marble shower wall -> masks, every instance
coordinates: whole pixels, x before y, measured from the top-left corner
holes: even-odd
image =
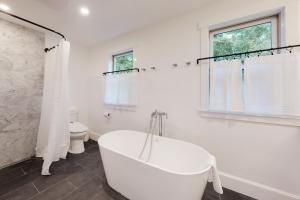
[[[0,19],[0,168],[7,166],[25,159],[34,155],[40,116],[41,108],[43,85],[44,61],[44,55],[45,39],[43,34],[35,30]]]

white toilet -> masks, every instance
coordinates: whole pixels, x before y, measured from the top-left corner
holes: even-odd
[[[69,126],[70,132],[70,143],[69,152],[75,154],[83,153],[85,150],[84,145],[84,141],[89,139],[88,138],[88,136],[87,131],[88,133],[88,128],[84,125],[79,122],[78,121],[79,112],[75,110],[70,110],[70,122]]]

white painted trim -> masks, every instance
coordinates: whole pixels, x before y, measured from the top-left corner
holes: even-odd
[[[299,127],[300,125],[300,121],[299,117],[293,116],[285,116],[267,115],[251,113],[244,113],[230,112],[214,111],[206,110],[199,108],[198,110],[201,114],[202,117],[230,120],[241,121],[251,122],[267,124],[274,124],[279,125],[290,126]]]
[[[260,200],[300,200],[300,196],[293,194],[265,185],[255,182],[240,178],[223,172],[219,172],[219,174],[221,178],[222,184],[224,187],[235,191],[246,195]]]

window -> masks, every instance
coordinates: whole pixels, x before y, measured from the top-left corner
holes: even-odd
[[[233,59],[229,57],[212,60],[209,67],[209,92],[208,96],[209,106],[209,110],[220,112],[239,113],[247,113],[267,115],[282,115],[291,114],[286,108],[291,107],[281,102],[287,102],[280,94],[286,93],[286,90],[279,92],[279,88],[285,88],[284,84],[288,84],[285,73],[283,70],[288,69],[283,67],[282,60],[287,60],[288,56],[280,55],[269,56],[271,52],[264,52],[262,57],[258,57],[256,53],[249,56],[251,58],[243,57],[240,59]],[[212,56],[219,56],[273,48],[278,46],[278,17],[274,17],[267,18],[212,31],[210,33],[210,52]],[[276,100],[281,99],[280,103]]]
[[[113,62],[113,70],[115,71],[131,69],[133,68],[133,51],[129,51],[127,52],[122,53],[114,55],[113,56],[112,58]]]
[[[105,77],[105,86],[104,103],[109,106],[126,107],[133,107],[137,105],[137,71],[130,71],[127,73],[123,72],[107,74]],[[133,56],[133,51],[126,51],[126,52],[115,54],[110,58],[110,64],[109,69],[113,71],[117,71],[124,70],[133,69],[133,65],[134,61]]]
[[[263,49],[267,49],[278,46],[278,16],[273,16],[275,17],[271,17],[242,24],[221,29],[212,31],[210,33],[210,47],[211,55],[215,56],[226,55],[235,53],[239,53],[258,50]],[[219,60],[224,59],[223,57]],[[263,54],[269,54],[268,53]]]

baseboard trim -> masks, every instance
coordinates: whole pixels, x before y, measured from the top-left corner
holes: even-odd
[[[222,185],[227,188],[246,195],[260,200],[300,200],[300,196],[295,195],[278,189],[274,188],[258,183],[237,177],[223,172],[219,172],[222,181]]]

